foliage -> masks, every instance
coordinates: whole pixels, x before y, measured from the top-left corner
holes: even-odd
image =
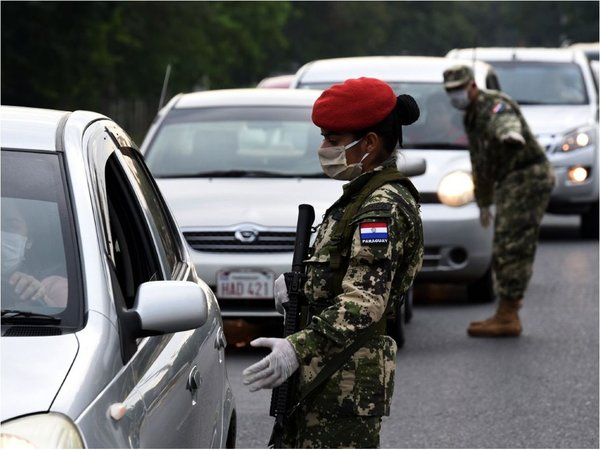
[[[293,72],[305,62],[318,58],[383,54],[443,55],[452,48],[469,46],[559,46],[566,42],[598,42],[599,3],[595,1],[512,2],[508,1],[291,1],[164,1],[8,2],[1,2],[1,103],[67,109],[90,109],[117,115],[116,103],[131,100],[144,103],[142,127],[146,127],[158,104],[167,66],[172,66],[167,99],[175,93],[194,90],[253,86],[264,76]]]

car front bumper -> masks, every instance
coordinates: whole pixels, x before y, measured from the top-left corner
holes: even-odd
[[[425,251],[422,269],[417,276],[417,281],[445,283],[466,283],[477,280],[483,276],[490,266],[491,259],[493,228],[484,229],[479,222],[479,210],[476,204],[472,203],[461,207],[449,207],[442,204],[422,204],[421,213],[424,231]],[[275,278],[280,274],[290,270],[292,261],[292,252],[275,253],[207,252],[189,248],[199,276],[216,292],[217,273],[224,270],[237,271],[272,272]],[[276,311],[273,299],[234,299],[218,299],[223,317],[282,317]]]

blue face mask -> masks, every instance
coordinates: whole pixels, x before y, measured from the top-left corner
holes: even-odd
[[[470,99],[469,98],[467,89],[455,89],[457,90],[448,91],[447,93],[449,97],[450,103],[456,108],[460,110],[466,110],[470,103]]]
[[[24,260],[25,252],[27,241],[26,237],[16,233],[1,231],[1,267],[3,274],[9,275],[16,270]]]

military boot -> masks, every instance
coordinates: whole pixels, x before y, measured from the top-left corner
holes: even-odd
[[[518,313],[521,303],[520,301],[514,301],[500,300],[495,315],[485,320],[473,322],[469,325],[468,332],[469,336],[492,337],[515,337],[521,334],[522,328]]]

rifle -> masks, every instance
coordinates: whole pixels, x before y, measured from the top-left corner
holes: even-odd
[[[289,301],[283,304],[285,311],[285,319],[283,336],[286,337],[300,330],[301,323],[301,307],[304,300],[303,288],[306,277],[304,262],[308,255],[312,226],[315,217],[314,208],[307,204],[300,204],[299,210],[294,251],[292,265],[292,271],[284,273]],[[269,444],[269,448],[282,448],[282,434],[287,420],[293,411],[298,382],[298,371],[281,385],[273,389],[270,407],[270,415],[276,418]]]

